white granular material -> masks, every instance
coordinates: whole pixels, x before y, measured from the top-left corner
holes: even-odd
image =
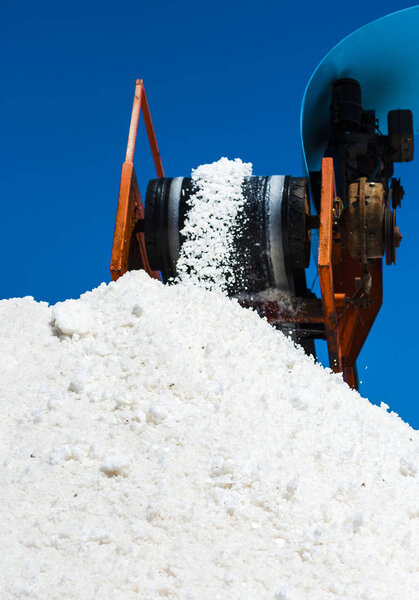
[[[27,298],[1,301],[0,393],[2,414],[0,426],[1,599],[60,600],[342,600],[418,600],[418,540],[419,518],[418,434],[383,405],[377,408],[348,388],[341,378],[320,367],[265,321],[226,297],[185,284],[165,287],[142,272],[130,272],[120,280],[53,307]]]
[[[191,172],[195,190],[189,200],[189,208],[182,233],[185,238],[176,267],[179,280],[191,282],[206,289],[224,291],[241,278],[241,265],[234,255],[233,244],[234,235],[244,203],[242,187],[244,178],[252,175],[252,163],[243,163],[241,159],[230,160],[224,157],[215,163],[202,165]]]

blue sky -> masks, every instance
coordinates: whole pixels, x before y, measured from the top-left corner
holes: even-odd
[[[3,58],[0,115],[2,138],[0,153],[2,208],[0,247],[3,268],[0,283],[0,298],[29,295],[51,303],[77,295],[109,279],[109,264],[121,164],[124,156],[135,78],[144,78],[166,175],[188,175],[196,165],[217,160],[221,155],[253,162],[255,174],[302,174],[299,134],[299,113],[302,95],[309,76],[327,51],[345,35],[374,19],[411,5],[393,1],[352,1],[350,8],[337,2],[312,3],[267,1],[159,2],[34,2],[25,1],[0,3],[0,45]],[[415,359],[419,326],[414,317],[417,302],[416,245],[417,202],[415,187],[418,160],[397,168],[407,192],[398,220],[404,236],[397,266],[385,268],[384,306],[359,360],[362,393],[377,403],[383,401],[413,425],[419,427],[419,414],[414,373],[418,370]],[[135,167],[142,189],[154,173],[140,133]]]

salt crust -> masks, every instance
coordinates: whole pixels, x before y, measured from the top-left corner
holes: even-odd
[[[419,503],[418,484],[418,434],[384,406],[375,407],[313,361],[258,316],[216,293],[185,285],[165,287],[142,272],[130,272],[120,280],[53,307],[27,298],[0,301],[1,359],[0,393],[2,412],[0,443],[1,599],[154,600],[161,599],[232,600],[417,600]]]
[[[242,187],[244,178],[252,175],[252,163],[244,163],[238,158],[231,160],[224,157],[214,163],[202,165],[192,171],[192,179],[195,189],[189,200],[189,208],[182,233],[185,239],[181,247],[179,258],[176,265],[179,280],[192,283],[209,290],[227,291],[229,285],[234,285],[242,274],[242,265],[235,255],[233,241],[236,228],[240,227],[244,199]]]

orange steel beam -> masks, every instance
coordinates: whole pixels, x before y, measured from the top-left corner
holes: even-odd
[[[382,304],[382,259],[376,259],[369,265],[369,272],[371,276],[371,288],[368,301],[365,305],[361,304],[351,304],[346,307],[340,315],[339,328],[342,354],[345,365],[353,366],[364,344]],[[347,261],[346,269],[354,280],[354,273],[349,269],[354,268],[353,263]]]
[[[136,206],[132,201],[132,193],[131,189],[132,185],[133,168],[133,164],[125,162],[122,167],[118,202],[114,233],[110,270],[112,279],[115,281],[128,270],[128,258],[129,254],[131,237],[135,222],[134,214]]]
[[[142,92],[143,102],[144,100],[143,109],[143,115],[147,133],[148,138],[151,150],[156,171],[157,177],[160,178],[164,177],[164,172],[155,134],[148,103],[145,90],[144,85],[142,80],[137,80],[137,84],[140,83],[140,88]]]
[[[116,280],[131,268],[144,268],[153,278],[161,279],[159,272],[151,270],[146,254],[144,234],[144,227],[139,227],[144,220],[144,208],[133,164],[140,114],[142,109],[149,143],[156,171],[158,177],[164,177],[164,173],[153,125],[143,81],[139,79],[136,83],[125,160],[122,167],[120,186],[110,268],[112,279]],[[134,262],[134,254],[137,257]]]
[[[355,388],[357,384],[355,373],[355,365],[354,365],[350,367],[345,366],[343,371],[344,379],[349,386],[353,388]]]
[[[343,368],[339,334],[337,313],[334,288],[332,257],[333,233],[333,207],[336,196],[334,169],[332,158],[322,158],[322,172],[320,218],[318,265],[319,277],[323,306],[325,331],[328,348],[330,367],[336,372],[342,372]]]
[[[343,372],[344,379],[352,387],[356,386],[355,364],[382,304],[382,259],[375,259],[368,264],[368,273],[371,278],[371,290],[362,298],[356,298],[357,284],[366,275],[366,268],[361,261],[350,257],[345,245],[338,234],[333,239],[333,208],[336,195],[333,158],[323,158],[318,262],[320,284],[324,315],[324,323],[328,349],[330,366],[336,372]]]

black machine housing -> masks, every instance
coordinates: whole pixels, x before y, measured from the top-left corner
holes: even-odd
[[[360,245],[364,242],[362,236],[376,236],[384,241],[378,250],[378,256],[386,256],[388,265],[396,261],[395,249],[401,239],[395,222],[395,209],[400,206],[404,191],[399,180],[393,178],[394,162],[404,162],[413,160],[413,118],[410,110],[393,110],[388,113],[388,135],[381,134],[374,110],[363,110],[360,85],[356,80],[346,78],[334,81],[331,91],[329,142],[325,155],[334,159],[337,193],[342,205],[342,212],[335,225],[352,245],[356,242],[348,227],[360,229]],[[311,230],[319,227],[321,188],[320,172],[310,172],[309,177],[310,186],[306,178],[287,176],[247,177],[242,185],[245,202],[241,223],[234,235],[234,251],[240,261],[241,280],[230,281],[228,295],[256,294],[269,288],[285,291],[298,298],[308,298],[313,296],[306,284],[305,269],[309,266]],[[145,201],[145,234],[147,254],[152,269],[161,271],[164,282],[176,277],[176,263],[183,240],[182,231],[189,208],[189,200],[194,191],[193,179],[177,177],[149,181]],[[364,189],[380,186],[374,190],[375,213],[369,218],[368,197],[363,198],[367,217],[359,218],[359,198],[354,195],[358,189]],[[317,330],[298,330],[298,339],[324,337],[321,328]],[[359,255],[367,274],[369,257],[352,248],[354,257]],[[306,346],[307,352],[314,353],[314,346]]]

